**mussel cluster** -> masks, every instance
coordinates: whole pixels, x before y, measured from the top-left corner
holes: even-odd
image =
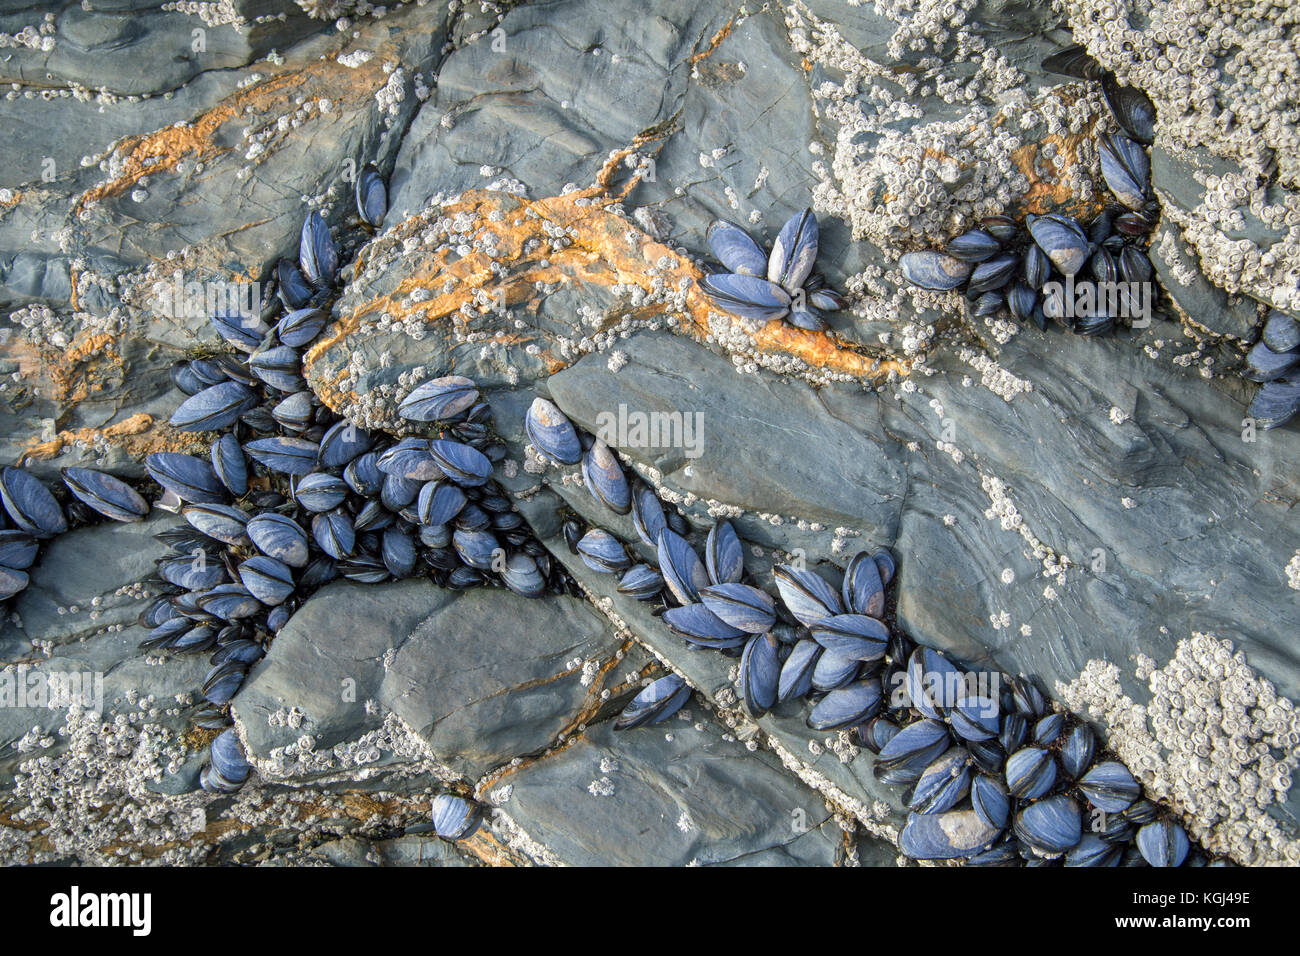
[[[819,226],[811,209],[805,209],[790,218],[780,230],[770,254],[765,254],[762,249],[740,226],[725,220],[715,220],[708,229],[707,240],[714,254],[728,271],[706,275],[700,281],[701,290],[718,306],[742,317],[762,321],[782,319],[801,329],[819,331],[828,328],[820,313],[843,309],[847,303],[844,297],[827,286],[823,276],[812,272],[818,254]]]
[[[163,451],[146,456],[146,472],[163,489],[157,506],[180,513],[188,522],[157,535],[173,552],[159,561],[156,572],[163,591],[139,617],[149,633],[141,648],[176,653],[212,652],[201,705],[191,715],[197,727],[224,730],[215,740],[201,782],[206,789],[233,793],[249,775],[226,707],[274,636],[308,595],[335,577],[373,584],[425,573],[437,584],[454,589],[501,584],[528,598],[574,587],[492,478],[493,464],[506,454],[489,429],[487,409],[474,382],[458,375],[432,379],[413,390],[399,406],[400,418],[429,427],[434,437],[397,439],[369,434],[323,406],[302,377],[301,353],[325,327],[340,254],[321,215],[312,211],[302,227],[298,261],[279,261],[275,296],[267,296],[258,315],[211,315],[213,329],[236,351],[180,362],[172,369],[172,382],[185,396],[169,422],[177,431],[216,433],[206,457]],[[38,539],[64,532],[69,524],[55,496],[27,471],[8,467],[0,476],[0,497],[16,528],[0,530],[0,599],[25,588]],[[119,478],[86,469],[66,468],[63,479],[81,506],[117,520],[141,520],[150,504]],[[362,223],[378,226],[386,211],[385,186],[371,165],[357,179],[357,207]]]
[[[1261,338],[1248,352],[1243,375],[1251,381],[1262,383],[1247,410],[1247,415],[1268,429],[1284,424],[1300,411],[1300,324],[1291,315],[1272,309],[1265,323]]]
[[[29,582],[28,571],[36,561],[41,542],[56,537],[72,527],[94,521],[100,515],[124,522],[142,520],[150,506],[130,485],[115,477],[86,468],[70,467],[62,470],[63,481],[75,499],[65,509],[42,481],[23,468],[5,467],[0,473],[0,560],[0,601],[4,601],[25,590]]]
[[[985,217],[979,225],[949,241],[942,251],[909,252],[900,258],[901,273],[912,284],[931,291],[964,290],[976,318],[1007,312],[1018,321],[1032,321],[1045,331],[1049,317],[1077,334],[1098,335],[1112,331],[1118,318],[1139,316],[1145,304],[1136,297],[1136,289],[1151,281],[1154,269],[1143,247],[1160,211],[1152,196],[1149,159],[1143,145],[1153,142],[1155,113],[1149,97],[1135,88],[1121,86],[1079,47],[1072,47],[1043,61],[1046,69],[1082,79],[1100,80],[1105,100],[1123,132],[1103,134],[1098,141],[1103,176],[1115,200],[1086,225],[1069,215],[1026,215],[1023,226],[1005,215]],[[1082,309],[1067,299],[1067,290],[1088,281],[1096,291]]]
[[[902,852],[915,859],[965,859],[977,865],[1041,865],[1061,860],[1067,866],[1112,866],[1144,860],[1152,866],[1178,866],[1189,857],[1187,833],[1170,815],[1143,797],[1138,782],[1120,761],[1100,755],[1091,727],[1067,714],[1054,711],[1029,679],[964,672],[936,650],[918,646],[886,623],[886,589],[895,577],[895,562],[888,549],[859,553],[848,562],[839,589],[811,570],[778,564],[773,573],[780,602],[757,586],[745,570],[742,542],[728,521],[719,521],[708,531],[702,558],[688,540],[689,528],[678,513],[666,509],[649,487],[629,480],[612,451],[598,438],[581,434],[553,403],[538,397],[526,415],[525,430],[539,455],[560,466],[580,465],[586,486],[596,502],[619,514],[631,513],[636,533],[654,559],[640,560],[610,532],[569,519],[564,529],[569,546],[594,572],[619,575],[619,592],[660,605],[663,622],[690,645],[739,656],[740,693],[746,710],[756,719],[784,702],[807,697],[812,703],[806,722],[815,731],[848,730],[877,757],[873,773],[886,784],[907,787],[908,821],[899,839]],[[692,689],[672,673],[649,684],[628,705],[614,726],[619,730],[662,722],[684,705]]]

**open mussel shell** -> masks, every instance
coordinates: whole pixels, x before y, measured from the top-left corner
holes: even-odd
[[[725,220],[714,220],[707,229],[706,239],[715,257],[732,273],[757,277],[765,276],[768,268],[768,258],[745,230],[736,224]]]
[[[865,552],[860,552],[851,559],[846,568],[841,590],[844,606],[856,614],[879,618],[883,616],[885,605],[885,587],[878,560]]]
[[[875,618],[859,614],[840,614],[826,617],[809,626],[812,637],[830,652],[858,661],[869,662],[881,659],[886,653],[890,636],[888,628]]]
[[[1146,824],[1137,832],[1136,843],[1139,851],[1148,864],[1154,867],[1179,867],[1185,860],[1190,848],[1188,837],[1182,827],[1168,818],[1163,818]]]
[[[288,312],[276,325],[276,336],[282,344],[295,348],[302,348],[314,340],[325,326],[328,316],[322,309],[305,308]]]
[[[578,552],[584,563],[595,572],[621,574],[631,567],[632,562],[621,542],[603,529],[593,528],[586,533],[578,543]]]
[[[903,784],[915,782],[927,766],[951,745],[951,737],[946,726],[938,720],[923,719],[912,723],[901,729],[880,751],[876,764],[877,775],[886,782]]]
[[[156,451],[144,458],[144,467],[151,477],[177,498],[200,505],[225,502],[226,490],[208,462],[176,451]]]
[[[228,661],[213,668],[206,677],[201,689],[204,697],[209,703],[220,705],[228,703],[242,686],[248,668],[240,662]]]
[[[662,722],[677,712],[690,697],[691,689],[682,678],[674,674],[670,674],[649,684],[626,706],[614,724],[614,730],[619,731]]]
[[[1017,713],[1024,715],[1026,718],[1035,719],[1043,715],[1046,708],[1046,702],[1041,692],[1031,680],[1022,676],[1010,677],[1009,684],[1011,703]]]
[[[779,285],[766,279],[733,273],[719,273],[702,277],[699,281],[700,288],[717,307],[745,318],[761,321],[782,318],[790,312],[791,298],[788,292]]]
[[[1111,191],[1122,204],[1132,210],[1141,210],[1147,202],[1150,189],[1150,163],[1145,150],[1135,142],[1122,134],[1106,134],[1098,143],[1103,177]]]
[[[277,282],[277,294],[288,311],[292,311],[305,307],[312,301],[315,291],[303,276],[297,265],[289,259],[280,259],[277,264],[276,274]]]
[[[618,587],[618,591],[641,601],[651,600],[658,595],[664,586],[663,578],[656,569],[647,564],[639,563],[630,568],[621,578]]]
[[[272,388],[285,393],[290,393],[301,390],[305,383],[300,373],[301,367],[299,351],[285,344],[261,350],[249,357],[248,368],[259,380]]]
[[[740,581],[743,574],[743,550],[739,539],[729,522],[720,520],[710,531],[705,545],[705,564],[709,578],[714,584],[735,583]]]
[[[238,508],[228,505],[207,503],[184,506],[181,511],[182,515],[196,530],[217,541],[234,546],[245,544],[248,540],[246,530],[248,515]]]
[[[767,277],[769,281],[777,284],[790,294],[801,288],[813,269],[818,252],[819,228],[815,215],[810,208],[805,208],[788,219],[777,236],[768,262]]]
[[[319,211],[312,210],[304,221],[300,237],[299,256],[299,263],[303,276],[314,285],[320,287],[328,287],[333,285],[338,271],[338,250]]]
[[[941,719],[965,692],[964,675],[941,653],[933,649],[918,647],[908,660],[905,683],[910,703],[926,717],[932,719]]]
[[[689,543],[680,535],[666,526],[659,534],[657,557],[660,571],[671,593],[683,606],[700,601],[699,589],[708,586],[710,582],[705,566]]]
[[[452,535],[452,547],[465,565],[480,571],[491,570],[498,554],[504,555],[497,538],[491,532],[456,529]]]
[[[835,590],[819,574],[787,565],[779,565],[773,569],[773,576],[783,603],[793,616],[802,623],[809,626],[828,616],[843,613],[844,609]]]
[[[260,347],[269,329],[258,316],[241,314],[237,312],[218,311],[210,316],[210,324],[224,341],[245,353],[252,353]],[[201,374],[201,367],[196,367],[193,362],[191,367],[197,374]]]
[[[444,839],[455,841],[464,839],[472,835],[482,821],[474,804],[455,794],[443,793],[434,798],[431,810],[435,832]]]
[[[302,476],[310,474],[314,470],[319,451],[318,444],[302,438],[279,436],[273,436],[248,442],[243,446],[246,454],[273,471],[293,476]]]
[[[651,547],[658,547],[660,533],[666,528],[666,520],[663,507],[656,495],[648,487],[640,486],[632,492],[631,508],[634,527],[642,541]]]

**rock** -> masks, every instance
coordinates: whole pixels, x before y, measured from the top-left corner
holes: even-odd
[[[678,719],[617,735],[606,722],[566,749],[520,768],[504,779],[512,787],[504,811],[565,863],[576,865],[666,866],[695,865],[828,865],[834,861],[841,834],[816,795],[788,776],[766,755],[750,754],[736,740],[724,740],[722,729],[691,707],[695,723]]]
[[[818,1],[738,12],[675,0],[648,0],[611,32],[608,5],[589,0],[479,7],[231,3],[189,14],[126,1],[109,10],[71,8],[33,25],[22,11],[0,15],[10,54],[0,66],[8,137],[0,146],[0,306],[0,456],[55,481],[59,465],[93,463],[135,479],[149,451],[207,449],[165,426],[178,398],[167,367],[217,345],[203,307],[169,308],[174,284],[266,283],[277,258],[294,255],[304,211],[319,207],[342,245],[341,293],[303,369],[320,400],[364,426],[411,434],[394,409],[415,382],[454,371],[478,381],[508,455],[497,471],[537,535],[591,597],[525,601],[501,590],[445,593],[420,578],[376,586],[331,583],[301,606],[234,700],[234,718],[259,772],[237,802],[192,790],[209,739],[184,722],[206,655],[160,661],[139,652],[138,614],[166,519],[77,530],[50,544],[0,629],[0,665],[104,674],[106,735],[84,715],[0,708],[0,804],[13,792],[43,836],[0,825],[0,858],[17,863],[132,858],[165,832],[169,862],[207,859],[209,810],[225,829],[213,862],[520,862],[524,853],[565,862],[834,862],[854,845],[862,862],[892,864],[904,794],[880,784],[846,735],[811,733],[804,702],[752,720],[736,707],[733,658],[688,650],[655,616],[569,554],[559,535],[562,508],[635,543],[631,522],[599,508],[570,470],[542,469],[528,455],[520,422],[537,394],[604,438],[701,532],[724,516],[742,533],[751,580],[770,588],[772,564],[799,560],[833,580],[855,550],[889,545],[900,564],[890,613],[900,628],[968,665],[1031,675],[1048,695],[1089,706],[1081,676],[1110,660],[1134,706],[1156,702],[1144,674],[1185,652],[1191,634],[1225,637],[1282,697],[1300,694],[1293,635],[1300,442],[1293,427],[1255,434],[1241,422],[1252,391],[1235,372],[1264,302],[1294,309],[1295,130],[1269,118],[1250,79],[1226,90],[1192,51],[1225,119],[1199,143],[1195,97],[1179,97],[1180,69],[1153,75],[1094,24],[1094,0],[1068,0],[1066,16],[1015,0],[987,0],[939,25],[920,14]],[[1150,327],[1094,341],[970,319],[956,301],[903,288],[897,255],[940,242],[989,212],[1095,211],[1103,197],[1090,139],[1113,125],[1096,88],[1043,73],[1041,57],[1075,38],[1127,81],[1148,83],[1160,115],[1152,178],[1165,211],[1149,251],[1165,294]],[[820,273],[852,297],[824,335],[725,315],[700,293],[712,218],[733,218],[765,243],[805,205],[821,220]],[[610,718],[639,686],[668,666],[695,685],[698,720],[614,736]],[[415,828],[431,793],[446,785],[503,804],[471,847],[451,847]],[[353,223],[350,173],[369,160],[388,178],[391,212],[374,233]],[[61,781],[90,768],[100,820],[62,797]],[[659,442],[636,435],[639,422],[699,427]],[[866,830],[844,837],[824,809],[826,799]],[[1291,54],[1245,45],[1250,64]],[[795,809],[814,822],[802,835],[788,829]],[[164,821],[123,842],[134,820]],[[278,812],[297,799],[312,824]],[[1146,52],[1151,31],[1120,31]],[[1279,60],[1254,75],[1292,75]],[[279,807],[249,825],[244,809]]]
[[[606,673],[616,665],[615,653],[621,645],[591,608],[572,598],[523,599],[510,592],[481,589],[459,593],[443,591],[420,579],[377,587],[339,583],[326,586],[290,620],[237,696],[233,708],[254,758],[265,759],[272,750],[293,744],[306,733],[322,751],[379,729],[390,711],[418,736],[436,762],[473,778],[515,757],[537,752],[597,713]]]
[[[1187,245],[1176,227],[1165,225],[1158,230],[1149,250],[1151,260],[1164,290],[1168,292],[1180,317],[1217,335],[1230,336],[1246,344],[1256,339],[1256,327],[1260,320],[1260,307],[1256,301],[1245,296],[1228,294],[1212,284],[1199,270],[1194,249]]]

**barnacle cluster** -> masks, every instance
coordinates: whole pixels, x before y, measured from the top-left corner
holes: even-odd
[[[1300,754],[1300,718],[1293,704],[1248,665],[1242,652],[1214,635],[1198,633],[1178,644],[1173,659],[1162,668],[1145,655],[1137,659],[1137,677],[1147,683],[1151,700],[1143,707],[1122,691],[1118,666],[1109,662],[1091,661],[1076,680],[1056,686],[1061,698],[1071,709],[1087,713],[1107,726],[1109,743],[1151,793],[1181,807],[1192,835],[1211,852],[1224,854],[1243,864],[1300,863],[1300,842],[1288,837],[1268,810],[1285,801]]]
[[[1123,81],[1148,92],[1159,110],[1157,146],[1193,168],[1192,177],[1176,197],[1161,195],[1164,209],[1199,255],[1201,269],[1214,284],[1231,292],[1244,292],[1271,306],[1300,315],[1300,129],[1293,119],[1300,102],[1300,55],[1287,39],[1296,26],[1296,9],[1282,0],[1271,0],[1245,7],[1206,0],[1161,0],[1140,4],[1125,0],[1061,0],[1059,7],[1068,18],[1075,40]]]

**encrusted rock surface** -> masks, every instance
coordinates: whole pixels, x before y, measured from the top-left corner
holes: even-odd
[[[164,306],[176,283],[263,279],[295,248],[304,211],[320,207],[344,243],[344,293],[306,368],[316,394],[359,424],[401,429],[395,404],[421,380],[454,371],[479,381],[510,455],[497,472],[534,530],[591,596],[529,603],[499,591],[442,592],[426,581],[325,587],[293,617],[232,708],[259,774],[235,798],[195,791],[207,736],[185,723],[204,662],[150,658],[135,648],[162,516],[142,526],[80,529],[51,544],[0,632],[0,666],[105,673],[103,717],[0,706],[0,860],[378,863],[890,863],[903,806],[845,735],[811,733],[793,704],[754,722],[736,707],[734,660],[687,650],[649,611],[572,557],[557,534],[562,505],[632,541],[631,523],[598,510],[573,471],[540,467],[522,437],[523,410],[541,393],[587,430],[602,429],[631,466],[701,527],[726,516],[747,541],[746,567],[768,585],[771,564],[797,556],[829,574],[857,549],[888,545],[899,559],[895,618],[910,635],[969,664],[1026,674],[1101,731],[1208,849],[1243,862],[1297,862],[1296,737],[1300,427],[1257,432],[1242,420],[1253,389],[1236,372],[1267,305],[1300,314],[1294,52],[1268,32],[1294,30],[1294,10],[1263,5],[1200,49],[1185,24],[1218,8],[1167,0],[1094,19],[1098,3],[853,3],[795,0],[743,11],[685,0],[648,0],[623,13],[598,0],[510,4],[369,4],[237,1],[0,15],[6,137],[0,160],[0,461],[24,459],[43,477],[76,462],[139,478],[144,453],[207,446],[165,426],[177,398],[166,371],[177,358],[218,348],[203,315]],[[1151,326],[1096,341],[965,316],[958,298],[904,287],[896,256],[943,241],[983,214],[1096,210],[1103,192],[1093,135],[1114,125],[1096,88],[1042,72],[1041,57],[1072,40],[1152,96],[1159,110],[1152,176],[1164,213],[1150,250],[1163,292]],[[825,335],[723,315],[698,292],[710,219],[730,217],[769,242],[789,214],[811,204],[822,219],[820,270],[852,299]],[[615,735],[610,718],[642,682],[669,667],[697,688],[688,719]],[[449,786],[489,806],[485,828],[454,849],[427,832],[428,800]],[[373,238],[356,226],[349,175],[369,160],[389,179],[390,213]],[[662,444],[619,439],[618,421],[658,413],[693,428]],[[93,769],[108,815],[88,826],[89,802],[65,786]],[[1195,702],[1175,699],[1183,671],[1210,682]]]

